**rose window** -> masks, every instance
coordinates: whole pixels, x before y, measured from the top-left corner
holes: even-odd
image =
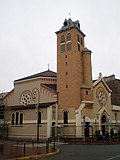
[[[32,97],[31,92],[30,91],[26,91],[22,94],[21,99],[21,101],[22,105],[26,106],[30,104]]]

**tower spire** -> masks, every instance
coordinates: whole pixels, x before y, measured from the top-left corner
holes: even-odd
[[[71,13],[69,11],[69,19],[71,19]]]
[[[48,62],[48,71],[50,66]]]

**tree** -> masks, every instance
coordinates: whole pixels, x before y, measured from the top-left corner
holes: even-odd
[[[0,95],[0,139],[7,138],[8,136],[8,115],[7,117],[8,111],[8,107],[6,107],[3,101],[4,97],[4,95],[2,92]]]

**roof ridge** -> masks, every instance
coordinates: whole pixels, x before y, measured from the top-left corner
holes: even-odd
[[[24,77],[16,80],[13,82],[16,82],[29,79],[40,77],[57,77],[57,73],[48,69],[48,70],[38,73]]]

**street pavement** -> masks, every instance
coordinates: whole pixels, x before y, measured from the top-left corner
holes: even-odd
[[[57,145],[56,147],[60,149],[60,153],[54,156],[43,158],[39,159],[42,160],[120,160],[120,145],[106,145],[108,144],[102,145],[67,145],[63,144],[65,145]]]

